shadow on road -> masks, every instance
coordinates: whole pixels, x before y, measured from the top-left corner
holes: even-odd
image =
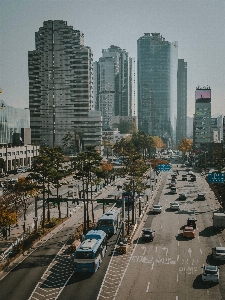
[[[218,284],[219,283],[213,282],[203,282],[202,280],[202,276],[201,274],[197,276],[193,283],[193,288],[196,289],[207,289],[212,287]]]
[[[216,231],[214,231],[213,226],[210,226],[203,229],[203,230],[199,232],[199,236],[208,237],[213,236],[218,234],[218,232]]]

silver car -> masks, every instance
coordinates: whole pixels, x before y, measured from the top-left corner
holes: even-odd
[[[212,254],[214,259],[222,260],[225,261],[225,247],[214,247],[216,248],[212,248]]]
[[[204,281],[211,282],[219,282],[219,268],[216,266],[206,265],[208,266],[203,266],[202,280]]]
[[[160,205],[153,205],[153,213],[161,213],[162,211],[162,206]]]

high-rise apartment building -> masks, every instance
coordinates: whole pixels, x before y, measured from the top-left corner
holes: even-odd
[[[138,126],[139,130],[147,133],[153,136],[159,136],[168,146],[176,145],[176,133],[177,111],[177,78],[178,56],[178,42],[169,42],[164,39],[160,33],[145,33],[144,36],[140,37],[137,42],[137,66],[138,88]]]
[[[197,87],[195,93],[195,111],[193,123],[193,141],[194,147],[195,149],[200,148],[202,143],[203,144],[209,143],[212,141],[211,136],[211,90],[209,86],[201,88],[202,87]]]
[[[177,146],[187,135],[187,62],[184,61],[184,59],[178,59],[177,83],[177,123],[176,132]]]
[[[113,125],[112,120],[114,116],[132,116],[135,112],[135,71],[134,67],[135,63],[134,59],[129,57],[128,52],[120,48],[111,44],[110,48],[102,50],[102,57],[94,65],[94,97],[97,109],[101,111],[103,120],[103,129],[105,130],[112,129]]]
[[[84,146],[89,145],[100,146],[101,142],[101,117],[100,112],[94,111],[93,94],[93,56],[91,48],[84,45],[84,35],[79,30],[75,30],[72,26],[68,26],[66,21],[58,20],[44,22],[42,27],[35,34],[35,51],[28,51],[29,93],[29,102],[32,136],[32,142],[52,146],[63,146],[62,139],[68,131],[76,137],[78,136]]]

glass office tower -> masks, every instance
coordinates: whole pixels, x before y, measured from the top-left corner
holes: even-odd
[[[147,133],[153,136],[158,136],[163,139],[167,146],[170,147],[176,144],[176,132],[177,110],[177,78],[178,56],[178,46],[177,42],[168,42],[158,33],[145,33],[144,36],[140,37],[137,42],[137,65],[138,87],[138,126],[139,130]]]

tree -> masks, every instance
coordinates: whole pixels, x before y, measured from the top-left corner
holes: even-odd
[[[183,155],[184,156],[187,151],[192,149],[192,145],[193,145],[192,141],[190,139],[184,138],[180,143],[178,147],[178,150],[182,151]]]
[[[74,154],[76,153],[78,149],[77,148],[75,139],[73,135],[69,132],[67,132],[65,136],[62,138],[64,151],[67,154],[72,154],[70,153]]]
[[[151,153],[151,149],[155,147],[154,141],[152,137],[146,133],[142,132],[137,132],[132,134],[132,138],[131,140],[133,144],[135,147],[136,151],[140,152],[141,150],[143,158],[145,159],[146,157],[147,151],[150,157]]]
[[[101,155],[98,152],[93,146],[87,146],[85,152],[84,152],[79,153],[76,157],[72,159],[73,169],[74,167],[75,174],[74,178],[78,179],[82,181],[83,188],[84,208],[84,233],[86,233],[86,228],[87,223],[89,227],[89,218],[88,209],[89,199],[88,195],[89,185],[91,188],[91,198],[92,200],[92,186],[100,181],[99,180],[99,179],[96,175],[98,174],[102,159]],[[93,221],[94,223],[94,217],[93,204],[91,200],[92,208],[92,213]],[[87,207],[86,206],[85,199],[85,195],[86,193]]]
[[[153,136],[152,138],[154,142],[156,148],[162,148],[164,145],[165,147],[165,145],[160,137],[156,136]]]
[[[31,172],[28,177],[36,181],[40,190],[42,194],[43,200],[42,204],[43,210],[42,228],[44,228],[45,218],[46,192],[48,194],[48,198],[51,193],[50,188],[50,182],[53,182],[57,189],[57,199],[58,197],[58,189],[60,185],[59,181],[63,176],[62,164],[63,160],[63,153],[61,149],[57,147],[49,148],[51,147],[45,147],[40,149],[39,154],[34,160],[32,164]],[[61,218],[60,209],[60,204],[58,200],[59,215]]]
[[[117,127],[121,134],[126,134],[136,132],[137,130],[135,122],[131,122],[126,120],[121,120],[119,124],[116,124]]]

